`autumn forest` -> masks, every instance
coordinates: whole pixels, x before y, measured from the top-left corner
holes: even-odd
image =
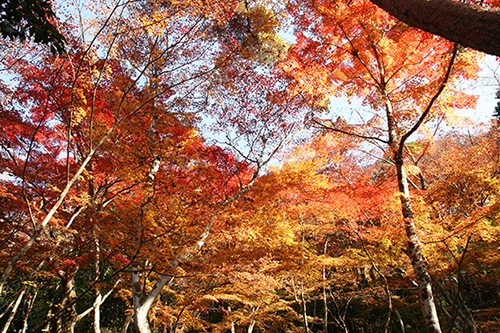
[[[477,105],[478,96],[463,87],[478,85],[486,49],[424,27],[389,9],[391,1],[375,0],[224,0],[99,0],[85,1],[3,0],[0,7],[0,223],[0,333],[42,332],[53,333],[179,333],[184,332],[275,333],[437,333],[500,332],[500,107],[486,110]],[[500,0],[400,0],[400,4],[437,2],[481,10],[500,15]],[[489,121],[483,123],[463,115],[486,114]]]

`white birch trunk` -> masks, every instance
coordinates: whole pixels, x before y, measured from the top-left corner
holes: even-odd
[[[101,333],[100,324],[100,305],[102,304],[103,300],[102,301],[102,296],[99,290],[97,290],[96,293],[96,299],[94,303],[94,312],[93,323],[94,333]]]
[[[422,254],[418,235],[415,227],[413,210],[412,210],[408,185],[404,168],[402,156],[396,156],[395,161],[398,178],[398,184],[401,192],[400,199],[405,228],[408,239],[408,246],[406,253],[410,260],[415,273],[418,287],[419,299],[426,324],[427,331],[430,333],[441,333],[440,325],[432,289],[431,278],[427,271],[425,259]]]

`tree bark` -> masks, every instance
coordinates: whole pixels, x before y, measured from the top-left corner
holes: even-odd
[[[233,321],[231,321],[231,324],[230,333],[236,333],[235,328],[235,322]],[[231,306],[230,308],[229,306],[228,310],[231,314],[232,311]]]
[[[309,333],[310,331],[308,323],[307,312],[307,305],[304,296],[303,290],[301,290],[301,301],[302,311],[305,329],[305,333]]]
[[[437,98],[444,88],[456,54],[456,46],[445,78],[440,88],[436,94],[431,100],[429,105],[412,129],[405,134],[400,139],[396,140],[397,137],[392,103],[386,93],[386,87],[383,80],[380,87],[382,95],[386,98],[385,107],[387,123],[388,141],[397,175],[397,179],[404,225],[408,241],[406,253],[409,258],[416,276],[419,294],[419,300],[428,333],[441,333],[441,329],[432,290],[431,279],[427,271],[425,259],[421,253],[420,242],[414,222],[414,214],[412,209],[407,177],[404,166],[403,149],[405,141],[421,124],[433,103]]]
[[[411,205],[408,184],[404,168],[402,152],[395,152],[394,160],[397,171],[398,183],[400,194],[400,199],[406,234],[407,234],[408,242],[406,253],[410,260],[416,276],[419,294],[419,299],[426,325],[428,333],[441,333],[441,331],[431,284],[431,278],[427,271],[425,260],[421,252],[420,244],[416,228],[414,222],[414,214]]]
[[[142,333],[151,333],[151,330],[148,319],[148,314],[151,307],[163,288],[171,278],[171,277],[162,274],[151,291],[147,294],[144,294],[141,281],[140,270],[136,260],[132,265],[132,286],[133,294],[134,320],[137,332]],[[174,269],[178,267],[182,260],[202,248],[210,232],[211,223],[208,223],[205,227],[205,229],[198,242],[185,249],[169,263],[169,268]]]
[[[67,304],[69,304],[69,309],[64,313],[60,313],[55,328],[57,333],[61,332],[68,333],[73,333],[77,322],[76,319],[76,304],[73,302],[76,297],[75,286],[75,276],[79,269],[78,265],[72,272],[67,273],[67,274],[63,281],[63,297],[60,304],[61,308],[62,309],[66,308]]]
[[[326,283],[326,269],[324,266],[323,268],[322,276],[323,280],[323,285],[322,289],[323,295],[323,305],[324,309],[323,322],[323,333],[328,333],[328,304],[327,300]]]
[[[247,333],[253,333],[253,330],[255,326],[256,321],[252,318],[251,320],[250,318],[250,323],[248,328]]]
[[[52,311],[53,313],[54,304],[50,303],[48,311],[46,316],[47,320],[46,321],[46,326],[40,331],[45,332],[50,332],[51,328],[52,321],[51,319],[53,316]]]
[[[23,327],[21,331],[18,333],[25,333],[27,332],[30,319],[32,310],[34,305],[34,303],[38,294],[39,288],[38,290],[38,286],[35,291],[33,296],[28,296],[28,303],[26,312],[24,316],[23,323]]]
[[[303,290],[301,287],[300,294],[301,298],[299,300],[297,288],[296,290],[294,279],[292,277],[291,281],[295,300],[297,304],[300,308],[302,316],[305,333],[309,333],[310,331],[308,323],[307,314],[307,307],[304,296]]]
[[[23,298],[26,291],[27,287],[24,285],[22,290],[21,290],[17,296],[15,303],[14,303],[10,314],[1,332],[6,333],[8,330],[16,314],[20,304]]]
[[[93,323],[94,333],[101,333],[100,324],[100,306],[103,302],[102,298],[102,294],[100,292],[99,288],[96,288],[96,298],[94,304],[94,312]]]
[[[447,39],[468,47],[493,55],[500,56],[500,8],[494,8],[482,7],[452,0],[369,0],[374,4],[378,6],[406,24],[443,37]]]
[[[398,320],[400,327],[402,333],[406,333],[405,328],[405,326],[401,316],[397,308],[394,307],[394,312]]]
[[[120,333],[127,333],[129,325],[132,320],[133,315],[132,314],[128,314],[125,320],[121,330],[120,329]]]
[[[260,306],[256,306],[258,307],[252,307],[252,312],[250,318],[250,323],[247,330],[247,333],[253,333],[254,328],[256,323],[256,320],[254,318],[255,312],[257,312],[259,310]]]

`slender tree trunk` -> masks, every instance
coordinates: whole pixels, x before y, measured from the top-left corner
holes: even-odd
[[[50,332],[54,333],[67,332],[72,332],[76,324],[74,321],[74,304],[72,304],[73,309],[68,311],[68,315],[64,312],[53,311],[57,314],[51,320],[52,323]],[[62,287],[63,291],[61,299],[58,305],[52,307],[56,307],[59,310],[65,308],[68,303],[69,303],[76,297],[74,289],[74,279],[76,274],[78,270],[77,266],[72,272],[66,273],[61,273],[62,279]]]
[[[73,274],[71,281],[70,287],[68,295],[68,303],[70,304],[69,309],[66,310],[66,319],[63,323],[63,333],[74,333],[76,325],[80,319],[78,315],[76,309],[76,304],[75,300],[77,296],[75,291],[74,276]]]
[[[128,314],[125,320],[121,330],[120,329],[120,333],[127,333],[129,325],[132,320],[133,316],[132,314]]]
[[[323,302],[324,308],[323,327],[323,331],[324,333],[328,333],[328,305],[327,300],[326,287],[323,287]]]
[[[100,306],[104,301],[101,292],[100,287],[97,283],[95,286],[95,292],[96,298],[93,305],[94,312],[93,323],[94,333],[101,333],[100,324]],[[95,250],[95,260],[94,264],[95,276],[95,282],[99,280],[100,274],[101,273],[100,268],[100,246],[99,241],[96,234],[96,228],[94,227],[93,231]]]
[[[94,333],[101,333],[100,324],[100,306],[103,302],[101,293],[99,289],[100,288],[96,288],[96,299],[94,303],[94,312],[93,323]]]
[[[301,290],[301,298],[303,317],[305,329],[305,333],[309,333],[310,332],[308,324],[307,313],[307,307],[306,302],[304,296],[303,290]]]
[[[393,309],[396,316],[400,325],[400,328],[402,333],[406,333],[405,328],[405,326],[401,316],[397,308],[393,307],[395,308]]]
[[[78,270],[77,268],[72,274],[68,276],[65,286],[65,297],[63,307],[64,308],[69,302],[70,306],[65,315],[62,312],[58,320],[58,325],[64,333],[73,333],[75,329],[77,323],[76,304],[73,302],[76,298],[74,278]]]
[[[323,323],[323,333],[328,333],[328,305],[327,301],[326,282],[326,270],[324,266],[323,269],[322,275],[323,281],[323,288],[322,286],[323,298],[324,314]]]
[[[74,333],[77,322],[77,317],[73,314],[75,314],[74,307],[74,303],[71,307],[73,308],[69,310],[68,309],[69,314],[70,314],[67,319],[63,324],[63,332],[66,333]]]
[[[335,307],[336,311],[337,314],[335,315],[332,313],[333,320],[340,326],[344,333],[349,333],[345,319],[347,311],[349,304],[352,299],[348,300],[342,315],[341,310],[335,296],[334,296],[332,291],[329,289],[330,296]]]
[[[134,312],[134,321],[137,332],[142,333],[151,333],[151,330],[148,319],[148,314],[151,307],[163,288],[171,278],[166,275],[161,275],[152,290],[148,293],[144,294],[142,287],[140,269],[136,260],[132,265],[132,293]],[[177,268],[182,260],[202,248],[210,232],[211,222],[205,226],[205,229],[200,238],[195,244],[185,249],[172,260],[168,266],[172,269]]]
[[[427,271],[425,259],[422,254],[419,239],[415,225],[413,209],[412,210],[407,176],[404,169],[403,146],[406,138],[412,133],[408,132],[398,141],[396,141],[397,136],[393,111],[392,104],[389,98],[386,94],[384,81],[381,81],[380,86],[382,94],[386,99],[385,104],[387,124],[388,140],[388,144],[391,150],[397,174],[397,178],[402,212],[406,234],[408,239],[408,243],[406,253],[409,258],[416,276],[419,294],[419,300],[428,333],[441,333],[441,330],[432,289],[430,276]],[[444,88],[456,54],[455,49],[446,76],[443,83],[428,107],[415,126],[414,129],[418,128],[418,124],[422,122],[432,103],[439,95]]]
[[[231,326],[230,331],[231,333],[235,333],[235,326],[234,321],[231,321]],[[231,307],[228,308],[229,313],[233,312],[232,311]]]
[[[253,331],[256,321],[252,318],[251,320],[250,318],[250,323],[248,328],[247,333],[253,333]]]
[[[439,321],[432,289],[431,278],[427,271],[426,262],[422,254],[418,235],[414,223],[414,214],[411,205],[409,190],[406,175],[404,168],[402,153],[395,152],[394,160],[397,171],[398,183],[400,194],[400,199],[404,221],[405,230],[408,238],[408,243],[406,253],[410,260],[415,273],[418,286],[419,299],[426,324],[427,331],[430,333],[441,333]]]
[[[464,313],[461,308],[457,308],[456,310],[458,314],[462,319],[469,327],[471,331],[475,333],[478,332],[478,326],[475,322],[474,319],[470,313]],[[444,288],[440,282],[435,283],[448,304],[452,305],[454,303],[452,299],[448,293]],[[451,315],[450,318],[448,319],[451,319]]]
[[[133,293],[134,319],[134,323],[137,333],[151,333],[151,331],[148,319],[148,312],[154,300],[152,300],[146,303],[146,297],[152,298],[151,295],[144,295],[143,292],[139,267],[136,260],[132,265],[132,285]],[[153,289],[154,290],[158,287],[158,283]]]
[[[6,333],[8,330],[16,314],[20,304],[23,298],[27,288],[24,286],[26,286],[25,284],[20,292],[19,292],[10,312],[10,314],[1,332],[2,333]]]
[[[465,333],[465,332],[461,324],[458,323],[456,319],[457,318],[453,319],[451,314],[448,311],[443,305],[441,301],[438,299],[436,304],[447,320],[450,326],[449,327],[455,331],[459,332],[460,333]]]
[[[35,291],[33,296],[29,297],[27,308],[23,322],[23,327],[20,333],[25,333],[27,332],[30,319],[32,310],[34,305],[34,303],[38,294],[39,288],[37,287]]]
[[[309,333],[310,332],[308,324],[307,313],[307,308],[303,292],[303,290],[301,287],[300,294],[300,300],[298,297],[298,292],[295,286],[295,283],[293,277],[292,280],[292,285],[294,296],[296,302],[299,306],[300,307],[302,316],[305,333]]]
[[[49,309],[47,313],[46,320],[47,324],[46,325],[42,330],[42,332],[50,332],[51,328],[52,321],[51,319],[53,315],[52,312],[54,306],[55,305],[51,303],[49,306]]]
[[[149,324],[148,315],[149,311],[153,303],[160,293],[165,284],[167,283],[168,279],[165,275],[161,275],[153,289],[147,294],[144,293],[143,287],[141,281],[141,274],[139,268],[139,264],[137,260],[135,260],[132,265],[132,295],[134,311],[134,322],[137,333],[151,333],[150,322]],[[156,114],[152,120],[147,134],[148,136],[148,147],[154,159],[149,171],[146,184],[147,196],[143,208],[145,209],[149,200],[151,199],[154,194],[154,185],[162,160],[155,146],[156,142],[154,135],[157,118]],[[150,87],[154,92],[155,87],[155,80],[149,81]]]
[[[253,333],[253,332],[256,322],[254,318],[255,312],[259,310],[260,306],[257,306],[252,308],[252,313],[250,317],[250,323],[248,328],[247,333]]]

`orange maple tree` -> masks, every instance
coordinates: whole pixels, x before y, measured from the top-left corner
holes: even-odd
[[[404,225],[408,241],[406,252],[412,263],[419,288],[419,296],[428,332],[441,332],[429,275],[421,252],[414,211],[411,207],[407,176],[405,170],[405,146],[410,135],[420,134],[423,139],[430,139],[428,127],[434,120],[444,120],[452,123],[458,121],[453,109],[475,106],[475,98],[459,90],[452,84],[459,79],[474,79],[478,70],[477,60],[480,55],[421,31],[410,28],[395,20],[367,1],[313,1],[290,3],[290,14],[295,17],[297,44],[292,47],[289,57],[282,65],[283,70],[295,77],[297,84],[297,93],[308,93],[316,105],[315,109],[321,111],[328,103],[330,95],[344,95],[361,98],[364,104],[372,111],[361,115],[350,124],[340,114],[337,120],[323,119],[313,110],[310,116],[310,122],[321,130],[335,132],[373,143],[381,149],[382,157],[388,159],[396,169]]]

